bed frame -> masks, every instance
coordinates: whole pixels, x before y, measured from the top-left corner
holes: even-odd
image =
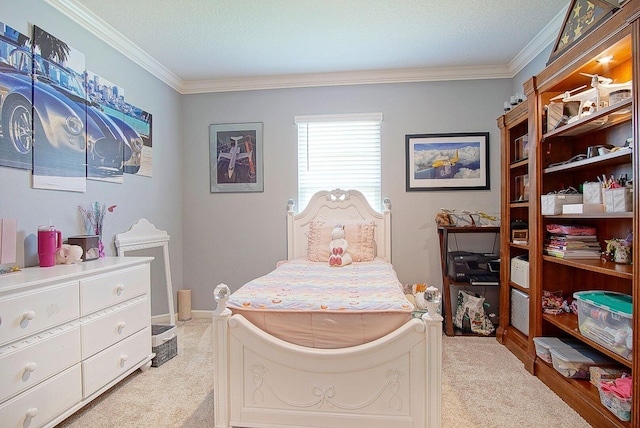
[[[317,427],[332,428],[355,427],[382,428],[438,428],[441,424],[442,317],[437,314],[424,314],[421,319],[415,317],[395,331],[372,342],[343,349],[315,349],[288,343],[263,332],[240,315],[232,315],[226,305],[230,292],[228,286],[220,283],[213,292],[217,306],[213,314],[214,354],[214,403],[215,427]],[[306,255],[306,235],[309,223],[315,219],[349,221],[375,221],[377,256],[391,261],[390,202],[385,198],[383,214],[374,211],[360,192],[338,190],[317,192],[304,211],[297,215],[293,211],[293,201],[289,201],[287,213],[288,259]]]

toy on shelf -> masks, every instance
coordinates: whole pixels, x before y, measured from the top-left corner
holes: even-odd
[[[593,74],[580,73],[583,75],[591,78],[590,88],[580,92],[576,92],[588,87],[584,85],[561,94],[550,99],[552,103],[560,99],[563,103],[563,114],[558,119],[556,123],[550,123],[551,129],[554,129],[565,124],[569,124],[609,106],[621,101],[631,96],[631,87],[632,81],[621,83],[613,83],[613,79]]]
[[[435,220],[438,226],[469,226],[473,227],[486,226],[500,226],[500,219],[499,215],[491,215],[481,211],[476,211],[462,210],[457,212],[455,209],[451,209],[441,208],[440,212],[436,213]]]
[[[631,264],[632,245],[633,235],[631,231],[624,240],[622,239],[614,238],[609,240],[605,240],[606,244],[607,244],[605,252],[603,256],[606,261],[611,261],[622,264]]]
[[[21,271],[19,267],[17,266],[12,266],[8,267],[0,267],[0,275],[5,274],[20,272]]]

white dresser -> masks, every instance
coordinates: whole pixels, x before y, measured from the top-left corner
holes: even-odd
[[[110,257],[71,265],[59,265],[47,268],[27,268],[20,272],[0,276],[0,419],[3,428],[31,428],[55,425],[95,398],[138,368],[145,370],[150,367],[153,356],[151,344],[150,283],[150,257]]]

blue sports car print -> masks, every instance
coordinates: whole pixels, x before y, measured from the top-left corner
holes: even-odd
[[[69,176],[98,175],[114,174],[126,167],[126,172],[136,173],[140,166],[140,155],[143,143],[139,134],[122,120],[105,114],[98,105],[87,100],[84,82],[84,77],[54,62],[33,54],[26,48],[14,46],[7,58],[0,58],[0,126],[3,150],[10,145],[17,153],[26,154],[32,150],[33,140],[32,128],[40,143],[40,138],[46,142],[37,146],[39,159],[43,160],[52,159],[68,158],[75,159],[82,155],[82,161],[75,165],[63,165],[64,171],[57,170],[50,173]],[[10,43],[1,38],[0,43]],[[87,158],[90,166],[87,172]],[[60,167],[52,164],[52,168]]]

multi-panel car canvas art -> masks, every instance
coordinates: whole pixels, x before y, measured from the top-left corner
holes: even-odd
[[[5,166],[32,170],[34,188],[84,192],[86,188],[86,178],[122,184],[124,173],[152,176],[152,114],[124,101],[124,89],[85,69],[85,55],[36,25],[32,39],[0,23],[0,166]]]
[[[86,76],[87,90],[90,102],[90,110],[98,110],[110,124],[111,139],[105,137],[94,140],[89,140],[87,151],[87,178],[106,181],[122,182],[123,173],[134,174],[139,174],[141,170],[143,151],[148,144],[150,148],[151,122],[151,115],[125,101],[125,93],[123,88],[92,72],[88,71]],[[145,169],[151,177],[151,170],[150,166]]]
[[[24,53],[31,58],[31,41],[29,37],[16,31],[12,28],[0,23],[0,162],[0,166],[5,166],[24,169],[32,169],[32,118],[31,107],[32,91],[31,68],[30,62],[26,63],[20,63]]]
[[[82,192],[86,190],[86,165],[87,99],[84,81],[85,63],[85,55],[38,27],[34,25],[33,52],[32,63],[25,53],[21,62],[32,64],[33,94],[33,187],[37,188],[74,191]]]
[[[132,155],[125,160],[124,168],[125,172],[132,174],[140,175],[150,177],[152,176],[152,115],[149,113],[137,107],[127,104],[128,108],[124,116],[124,122],[139,134],[142,143]]]

